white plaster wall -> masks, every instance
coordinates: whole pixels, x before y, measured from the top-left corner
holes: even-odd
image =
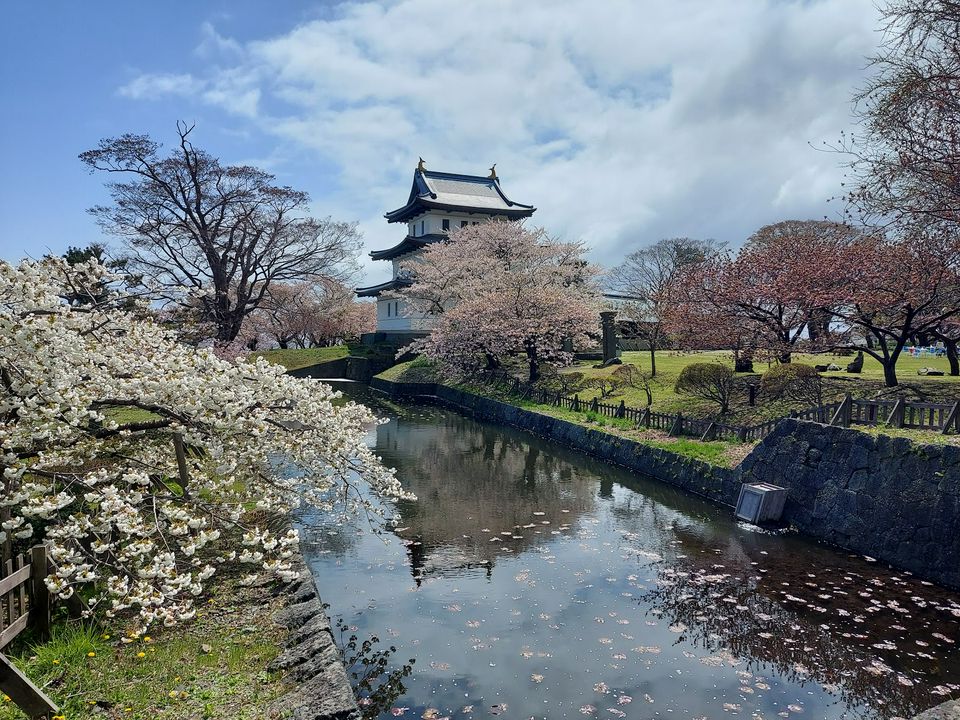
[[[506,220],[504,216],[497,216],[491,217],[486,215],[449,213],[440,211],[430,211],[422,214],[407,224],[408,234],[417,237],[427,234],[434,234],[443,232],[442,223],[443,219],[449,219],[451,232],[461,227],[461,222],[465,221],[469,224],[479,223],[490,219]]]

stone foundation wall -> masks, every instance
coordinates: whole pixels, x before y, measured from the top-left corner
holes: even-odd
[[[473,416],[522,429],[724,505],[735,505],[741,483],[766,482],[789,489],[783,519],[804,534],[846,550],[869,556],[947,587],[960,588],[960,446],[919,446],[905,439],[869,435],[859,431],[794,420],[783,420],[735,470],[717,467],[658,448],[441,385],[421,383],[396,383],[375,378],[370,386],[392,396],[430,400]]]
[[[416,398],[436,402],[444,406],[478,418],[515,427],[586,453],[599,459],[619,465],[643,475],[649,476],[724,505],[732,505],[736,502],[739,486],[735,471],[712,465],[609,433],[584,427],[574,423],[533,412],[508,404],[441,385],[429,383],[399,383],[373,378],[370,386],[394,398]]]
[[[276,615],[276,620],[290,630],[286,648],[268,667],[271,672],[286,671],[295,685],[294,689],[274,701],[272,709],[280,716],[300,720],[360,720],[361,716],[338,649],[335,643],[328,617],[318,594],[314,578],[306,565],[301,560],[299,569],[301,577],[288,588],[288,602],[286,607]]]
[[[785,419],[740,465],[740,479],[744,482],[769,482],[789,489],[783,518],[802,532],[848,550],[873,557],[948,587],[960,587],[960,447],[917,445],[906,439],[870,435],[859,431]]]

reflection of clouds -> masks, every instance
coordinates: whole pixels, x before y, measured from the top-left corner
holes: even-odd
[[[487,426],[432,408],[405,407],[399,420],[377,428],[376,450],[421,500],[404,507],[402,544],[347,528],[311,560],[326,601],[353,624],[398,646],[397,658],[418,658],[407,696],[397,703],[411,708],[406,717],[419,718],[429,706],[453,716],[465,705],[475,705],[475,716],[487,716],[493,703],[509,704],[505,717],[579,717],[579,707],[592,704],[598,717],[618,717],[610,708],[628,710],[628,717],[725,717],[724,704],[743,705],[738,717],[773,717],[798,701],[809,719],[853,717],[885,720],[935,702],[930,688],[957,682],[960,658],[945,639],[960,639],[950,594],[881,572],[878,568],[791,536],[773,536],[745,531],[732,522],[731,511],[507,428]],[[630,706],[616,705],[620,693],[633,696]],[[492,533],[510,532],[503,542],[489,542]],[[872,647],[891,641],[896,651]],[[543,519],[552,525],[522,528]]]
[[[406,543],[415,575],[480,567],[489,569],[498,557],[519,552],[546,541],[557,532],[563,532],[594,506],[593,483],[584,480],[570,463],[537,442],[531,442],[459,416],[449,415],[443,425],[412,418],[399,418],[379,427],[376,448],[386,463],[396,468],[405,488],[413,492],[419,500],[399,504],[403,530],[397,532]]]

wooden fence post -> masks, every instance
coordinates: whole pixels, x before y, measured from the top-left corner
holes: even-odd
[[[615,417],[620,418],[624,418],[626,412],[625,401],[622,399],[617,410]]]
[[[12,664],[4,655],[0,653],[0,689],[27,715],[32,718],[46,718],[59,713],[59,708],[35,685]]]
[[[49,638],[51,622],[51,609],[50,594],[45,582],[48,572],[47,547],[43,544],[32,547],[31,552],[31,589],[30,618],[31,624],[42,641]]]
[[[575,394],[573,400],[572,407],[571,409],[575,412],[580,412],[580,403],[578,394]]]
[[[739,442],[744,442],[747,440],[747,436],[748,428],[745,426],[741,426],[738,428],[737,435]]]
[[[186,460],[186,453],[185,446],[181,433],[173,433],[173,441],[176,457],[178,467],[179,479],[184,497],[188,494],[189,476]]]
[[[708,441],[713,439],[716,429],[716,422],[711,421],[703,434],[700,439],[702,441]]]
[[[678,413],[670,430],[668,435],[674,436],[678,436],[682,434],[683,426],[683,418],[682,413]]]
[[[888,427],[897,428],[902,428],[904,425],[904,417],[906,404],[905,400],[902,396],[898,397],[888,419],[887,423]]]
[[[852,406],[852,397],[848,392],[829,423],[834,426],[849,427],[851,422]]]
[[[642,423],[646,429],[650,429],[651,419],[650,417],[651,413],[649,407],[643,409]]]
[[[955,427],[955,431],[960,433],[960,402],[955,402],[949,412],[943,426],[941,433],[945,435],[948,433],[952,423]]]
[[[597,398],[595,397],[591,400],[590,410],[595,413],[599,411],[598,402]]]

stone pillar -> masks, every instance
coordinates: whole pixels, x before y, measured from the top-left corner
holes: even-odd
[[[602,329],[602,343],[603,363],[606,364],[620,356],[620,352],[618,344],[615,321],[616,311],[604,311],[600,313]]]

